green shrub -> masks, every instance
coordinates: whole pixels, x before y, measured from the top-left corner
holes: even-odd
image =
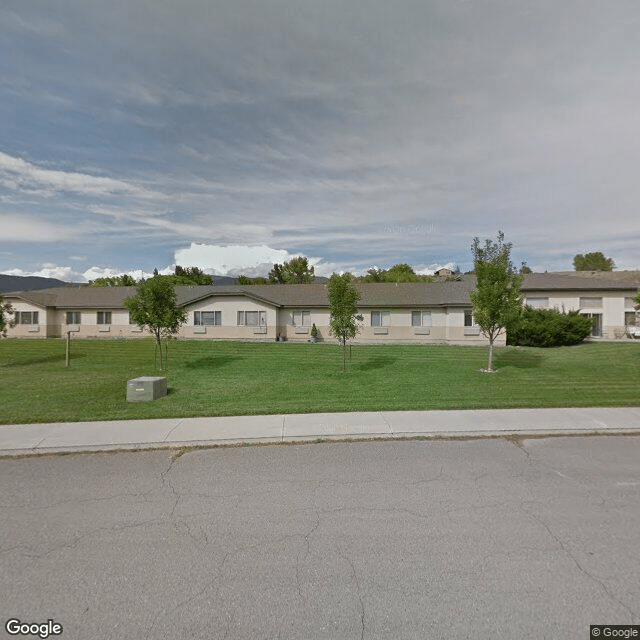
[[[549,309],[535,309],[526,307],[517,321],[507,328],[507,345],[545,347],[567,346],[579,344],[592,332],[592,319],[581,315],[576,311],[571,311],[567,313]]]

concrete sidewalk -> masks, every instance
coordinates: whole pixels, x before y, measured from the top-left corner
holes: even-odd
[[[640,433],[640,407],[626,408],[591,408],[405,411],[302,414],[164,419],[13,425],[0,425],[0,456],[89,451],[101,451],[268,442],[273,443],[313,441],[317,439],[397,438],[416,437],[471,437],[515,435],[524,436],[608,433]]]

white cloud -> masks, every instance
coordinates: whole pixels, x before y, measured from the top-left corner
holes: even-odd
[[[98,278],[109,277],[115,277],[123,275],[128,275],[132,277],[136,280],[149,278],[153,276],[153,272],[146,272],[142,270],[128,270],[106,267],[99,267],[93,266],[81,273],[81,280],[87,282]],[[158,270],[158,273],[162,275],[170,275],[174,273],[175,266],[173,265]]]
[[[192,243],[189,248],[181,249],[174,252],[175,263],[185,267],[195,266],[212,275],[226,275],[235,276],[243,274],[249,276],[266,276],[274,263],[281,263],[302,254],[290,253],[286,250],[274,249],[265,245],[250,246],[246,245],[234,245],[222,246]],[[307,256],[311,266],[320,266],[321,259]]]
[[[61,23],[39,16],[35,18],[27,19],[10,10],[0,9],[0,23],[13,29],[30,32],[39,37],[45,38],[48,37],[60,37],[65,34],[65,30]]]
[[[131,276],[136,279],[153,277],[153,273],[140,270],[127,270],[109,267],[92,266],[82,271],[78,270],[73,267],[56,265],[51,263],[46,263],[41,265],[38,269],[30,271],[26,271],[22,269],[16,269],[4,270],[2,274],[26,277],[29,276],[35,276],[60,279],[66,282],[75,282],[82,283],[99,278],[120,276],[126,274]],[[159,270],[159,274],[166,275],[174,273],[174,264]]]
[[[3,270],[4,275],[20,276],[24,277],[29,276],[34,276],[59,279],[68,282],[82,282],[82,275],[70,267],[47,264],[42,266],[39,270],[33,271],[25,271],[21,269]]]
[[[417,273],[415,274],[424,275],[433,275],[437,270],[445,268],[449,269],[453,271],[458,265],[452,262],[449,262],[445,264],[433,264],[423,267],[417,267],[413,270]]]
[[[43,195],[53,195],[58,192],[70,192],[90,196],[126,195],[142,198],[164,198],[162,194],[128,182],[107,177],[97,176],[82,173],[45,169],[22,159],[0,152],[0,184],[6,188],[14,190],[18,189]]]
[[[77,227],[74,229],[61,224],[54,224],[32,216],[25,215],[22,213],[15,213],[13,214],[0,214],[0,226],[1,232],[0,236],[3,242],[13,242],[30,243],[37,242],[52,243],[70,239],[77,235]]]

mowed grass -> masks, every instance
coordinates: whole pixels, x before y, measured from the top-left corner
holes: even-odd
[[[313,412],[531,407],[640,406],[640,343],[593,343],[558,349],[500,348],[495,353],[496,374],[485,374],[479,371],[486,366],[487,348],[472,347],[401,345],[353,345],[347,372],[343,372],[341,351],[337,344],[250,343],[195,341],[172,341],[169,346],[169,369],[160,373],[154,365],[154,342],[146,340],[72,340],[71,366],[66,369],[64,340],[0,340],[0,424],[16,423]],[[126,402],[126,382],[142,375],[165,375],[171,392],[164,398],[151,402],[136,404]]]

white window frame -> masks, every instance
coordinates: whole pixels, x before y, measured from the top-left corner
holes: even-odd
[[[591,333],[591,337],[603,337],[603,313],[586,313],[581,313],[580,315],[591,318],[598,318],[600,319],[593,323],[593,327]]]
[[[311,326],[311,312],[308,310],[298,310],[292,312],[292,318],[293,326],[300,327],[307,327]]]
[[[206,311],[194,311],[194,326],[222,326],[221,317],[221,310],[208,310]]]
[[[635,298],[630,296],[626,296],[625,299],[625,309],[634,310],[636,306]]]
[[[237,326],[258,327],[266,327],[266,311],[262,310],[243,310],[237,312]],[[247,314],[251,314],[253,318],[253,314],[257,314],[257,324],[247,324]]]
[[[76,325],[81,325],[81,311],[67,311],[65,315],[65,323],[67,326]]]
[[[475,320],[472,309],[465,309],[464,312],[464,317],[463,324],[464,322],[464,327],[475,327],[476,325]],[[470,324],[468,324],[467,320],[469,320]]]
[[[580,309],[589,309],[596,308],[598,309],[603,307],[603,297],[580,297],[579,303]]]
[[[411,313],[411,323],[413,327],[432,327],[432,315],[430,310],[413,310]]]
[[[96,314],[97,325],[106,326],[112,324],[112,311],[97,311]],[[104,321],[108,319],[108,322]],[[101,319],[103,320],[101,323]]]
[[[378,310],[371,311],[370,319],[372,327],[390,327],[390,311]]]
[[[39,311],[15,311],[15,318],[16,324],[23,325],[27,325],[34,326],[39,324]]]
[[[535,309],[549,309],[549,297],[544,297],[536,296],[534,297],[526,297],[526,306]]]

